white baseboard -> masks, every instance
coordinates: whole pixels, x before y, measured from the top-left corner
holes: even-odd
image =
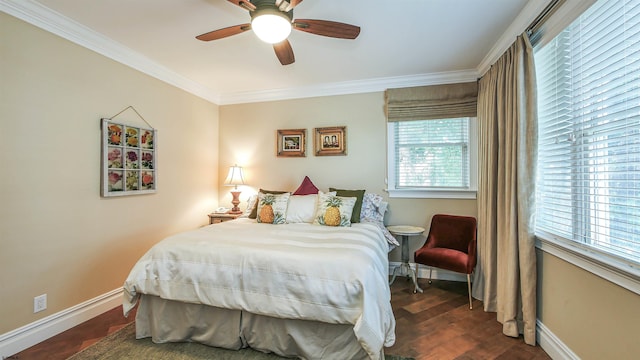
[[[580,360],[580,357],[577,355],[553,333],[539,320],[536,321],[536,328],[537,342],[544,351],[554,360]]]
[[[123,289],[119,288],[72,307],[51,315],[39,320],[9,332],[0,335],[0,359],[4,359],[73,327],[85,321],[95,317],[117,306],[122,304],[122,299]]]

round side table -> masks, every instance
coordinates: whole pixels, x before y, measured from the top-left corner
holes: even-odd
[[[395,280],[399,269],[401,276],[410,277],[414,285],[414,293],[418,292],[422,293],[423,291],[418,285],[415,269],[412,269],[409,263],[409,236],[416,236],[422,234],[425,230],[424,228],[420,227],[404,225],[387,226],[388,231],[395,236],[401,236],[402,258],[402,263],[394,269],[390,283],[390,286]]]

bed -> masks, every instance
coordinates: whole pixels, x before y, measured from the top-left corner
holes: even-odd
[[[384,348],[393,345],[395,338],[395,322],[391,307],[388,280],[388,256],[390,241],[379,225],[372,222],[353,223],[348,226],[320,226],[306,221],[276,225],[262,223],[246,217],[170,236],[152,247],[134,266],[124,284],[124,311],[126,316],[138,303],[136,318],[136,338],[151,337],[154,342],[192,341],[229,349],[251,348],[284,356],[306,359],[384,359]]]

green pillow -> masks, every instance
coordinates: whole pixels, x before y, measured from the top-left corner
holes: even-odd
[[[258,203],[257,201],[249,216],[247,216],[251,219],[256,219],[257,217],[257,213]],[[286,191],[273,191],[261,189],[258,191],[265,194],[282,194],[288,192]]]
[[[353,208],[351,219],[351,223],[359,223],[360,221],[361,210],[364,196],[366,190],[348,190],[332,188],[328,188],[330,192],[336,191],[336,196],[345,197],[356,197],[357,199],[355,204]]]

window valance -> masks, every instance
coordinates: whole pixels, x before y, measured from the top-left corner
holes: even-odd
[[[385,93],[387,120],[390,122],[414,120],[423,120],[477,116],[477,82],[467,82],[469,83],[447,84],[405,88],[387,89]]]

